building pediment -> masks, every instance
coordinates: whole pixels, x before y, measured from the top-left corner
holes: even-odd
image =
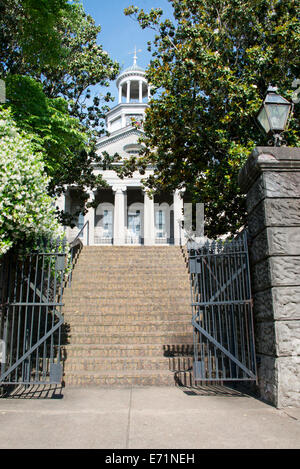
[[[109,146],[112,144],[119,142],[124,139],[124,140],[128,138],[129,137],[136,137],[138,138],[142,136],[144,132],[140,130],[133,127],[129,127],[131,128],[125,129],[123,128],[114,132],[108,136],[103,137],[97,142],[96,146],[97,150],[102,150],[103,152],[104,147]]]

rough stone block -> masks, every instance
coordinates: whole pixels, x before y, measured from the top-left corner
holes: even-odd
[[[258,368],[257,366],[258,380],[258,385],[259,391],[261,398],[268,402],[272,403],[273,405],[277,405],[277,389],[278,387],[277,380],[276,358],[262,355],[258,355],[257,358]]]
[[[276,406],[280,408],[290,406],[300,407],[300,398],[299,400],[300,392],[300,357],[281,357],[277,359],[276,364],[277,371],[276,372],[277,378],[278,394],[276,402]]]
[[[274,314],[274,318],[278,320],[281,319],[300,320],[300,286],[290,286],[288,287],[276,287],[272,289],[273,295]]]
[[[298,256],[300,255],[300,227],[279,227],[273,228],[267,228],[268,246],[269,246],[268,251],[269,255],[285,254],[289,255]]]
[[[276,356],[276,346],[275,329],[275,325],[273,321],[268,322],[260,322],[255,325],[255,339],[256,353],[271,356]]]
[[[267,228],[265,228],[253,239],[252,240],[249,251],[250,256],[250,260],[251,266],[263,260],[267,257],[268,257],[269,253],[268,237]]]
[[[273,293],[273,289],[269,288],[261,292],[257,292],[252,294],[253,300],[253,309],[254,319],[256,323],[266,321],[274,320],[274,312]]]
[[[267,227],[300,227],[300,199],[278,199],[268,199],[262,200],[248,216],[248,226],[251,237],[255,237],[258,233],[262,231]]]
[[[277,407],[282,408],[290,406],[299,407],[300,403],[299,397],[300,393],[300,357],[285,357],[275,358],[262,355],[258,355],[258,386],[261,398],[271,403]]]
[[[275,256],[266,259],[252,266],[252,278],[253,292],[260,291],[273,286],[287,286],[291,285],[296,286],[300,286],[300,256],[295,257],[293,256]]]
[[[255,324],[255,346],[257,353],[276,357],[283,356],[300,356],[300,321],[269,321],[267,322],[259,322]]]
[[[300,198],[300,172],[263,172],[250,189],[247,195],[247,209],[249,214],[263,199],[273,198],[282,199],[291,199]]]
[[[248,214],[250,214],[256,207],[265,197],[264,183],[263,179],[263,175],[261,175],[255,182],[253,185],[249,190],[247,194],[246,203]]]
[[[248,228],[250,236],[253,238],[267,226],[265,214],[265,205],[266,201],[262,201],[255,207],[256,208],[249,213],[248,214]]]
[[[300,172],[292,171],[274,172],[268,171],[263,173],[265,193],[265,198],[300,198]]]
[[[294,198],[274,198],[270,199],[265,199],[264,204],[265,222],[266,226],[300,226],[300,199]]]
[[[254,311],[255,321],[259,322],[271,320],[300,320],[300,286],[291,286],[287,287],[275,287],[259,292],[253,293]]]
[[[251,273],[252,289],[253,293],[255,293],[259,291],[264,290],[272,286],[271,279],[270,263],[270,259],[268,258],[254,265],[252,263],[251,268]]]
[[[255,263],[269,256],[277,255],[300,256],[300,227],[269,227],[264,230],[255,237],[252,243],[250,251],[251,255],[251,262]]]
[[[300,356],[300,321],[277,321],[275,324],[276,335],[275,333],[276,341],[276,356]]]

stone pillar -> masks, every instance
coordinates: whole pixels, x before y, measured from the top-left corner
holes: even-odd
[[[154,245],[155,243],[155,230],[154,207],[154,201],[153,197],[151,200],[145,190],[144,195],[144,244],[147,245]]]
[[[255,331],[258,372],[258,383],[261,397],[279,407],[300,406],[300,149],[283,147],[258,147],[253,152],[240,172],[239,177],[240,188],[247,194],[248,225],[251,239],[250,254]]]
[[[83,236],[83,243],[86,245],[94,245],[95,225],[95,211],[94,207],[90,207],[85,215],[84,219],[84,223],[89,222],[84,231]],[[93,192],[89,192],[89,197],[88,202],[93,202],[95,199],[95,195]]]
[[[183,200],[181,194],[179,190],[174,191],[173,200],[174,222],[174,243],[175,245],[179,245],[184,243],[182,226],[183,214]]]
[[[127,84],[127,103],[131,102],[130,101],[130,82],[128,79]]]
[[[122,85],[119,85],[119,105],[122,101]]]
[[[139,83],[139,103],[142,103],[143,102],[142,91],[142,80],[140,80]]]
[[[113,241],[114,245],[125,245],[125,225],[126,227],[125,218],[126,213],[125,206],[125,199],[126,185],[114,185],[111,189],[115,192],[114,215],[114,230],[113,228],[114,237]]]

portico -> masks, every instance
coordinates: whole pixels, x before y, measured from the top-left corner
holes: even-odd
[[[155,196],[151,198],[143,188],[132,184],[127,185],[123,182],[112,184],[109,189],[100,190],[89,194],[89,202],[94,202],[95,207],[91,207],[84,216],[80,216],[75,220],[76,228],[67,228],[67,236],[70,240],[75,237],[86,224],[86,227],[80,235],[84,244],[89,245],[166,245],[179,245],[183,237],[181,224],[182,218],[183,200],[178,190],[171,196]],[[77,210],[72,192],[64,200],[73,200],[73,210]]]

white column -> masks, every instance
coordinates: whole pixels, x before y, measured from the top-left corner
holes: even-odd
[[[119,105],[122,101],[122,85],[119,85]]]
[[[94,245],[95,222],[95,209],[92,207],[90,207],[85,215],[84,219],[84,223],[89,222],[87,226],[85,228],[83,238],[83,243],[86,245]],[[89,197],[88,202],[93,202],[95,199],[95,195],[93,192],[89,192]]]
[[[56,206],[60,211],[64,211],[65,213],[66,200],[65,193],[62,193],[56,200]]]
[[[127,81],[127,103],[131,102],[130,101],[130,81]]]
[[[142,91],[142,80],[140,80],[139,83],[139,103],[142,103],[143,102]]]
[[[155,230],[154,207],[154,199],[149,197],[146,191],[144,193],[144,244],[147,245],[154,245],[155,243]]]
[[[151,90],[151,87],[148,83],[148,102],[151,98],[151,92],[150,94]]]
[[[63,193],[57,198],[56,203],[56,207],[60,212],[64,212],[64,214],[67,210],[66,211],[67,202],[66,195],[67,194]],[[68,228],[65,226],[63,226],[64,231],[66,234],[67,237],[68,235]]]
[[[183,200],[181,195],[179,191],[177,189],[174,193],[173,198],[174,221],[174,244],[177,245],[182,244],[184,243],[182,226],[183,214]]]
[[[125,244],[125,216],[126,212],[125,207],[125,199],[126,185],[114,185],[111,189],[115,192],[114,215],[114,230],[113,228],[114,237],[113,241],[114,245],[121,245]]]

